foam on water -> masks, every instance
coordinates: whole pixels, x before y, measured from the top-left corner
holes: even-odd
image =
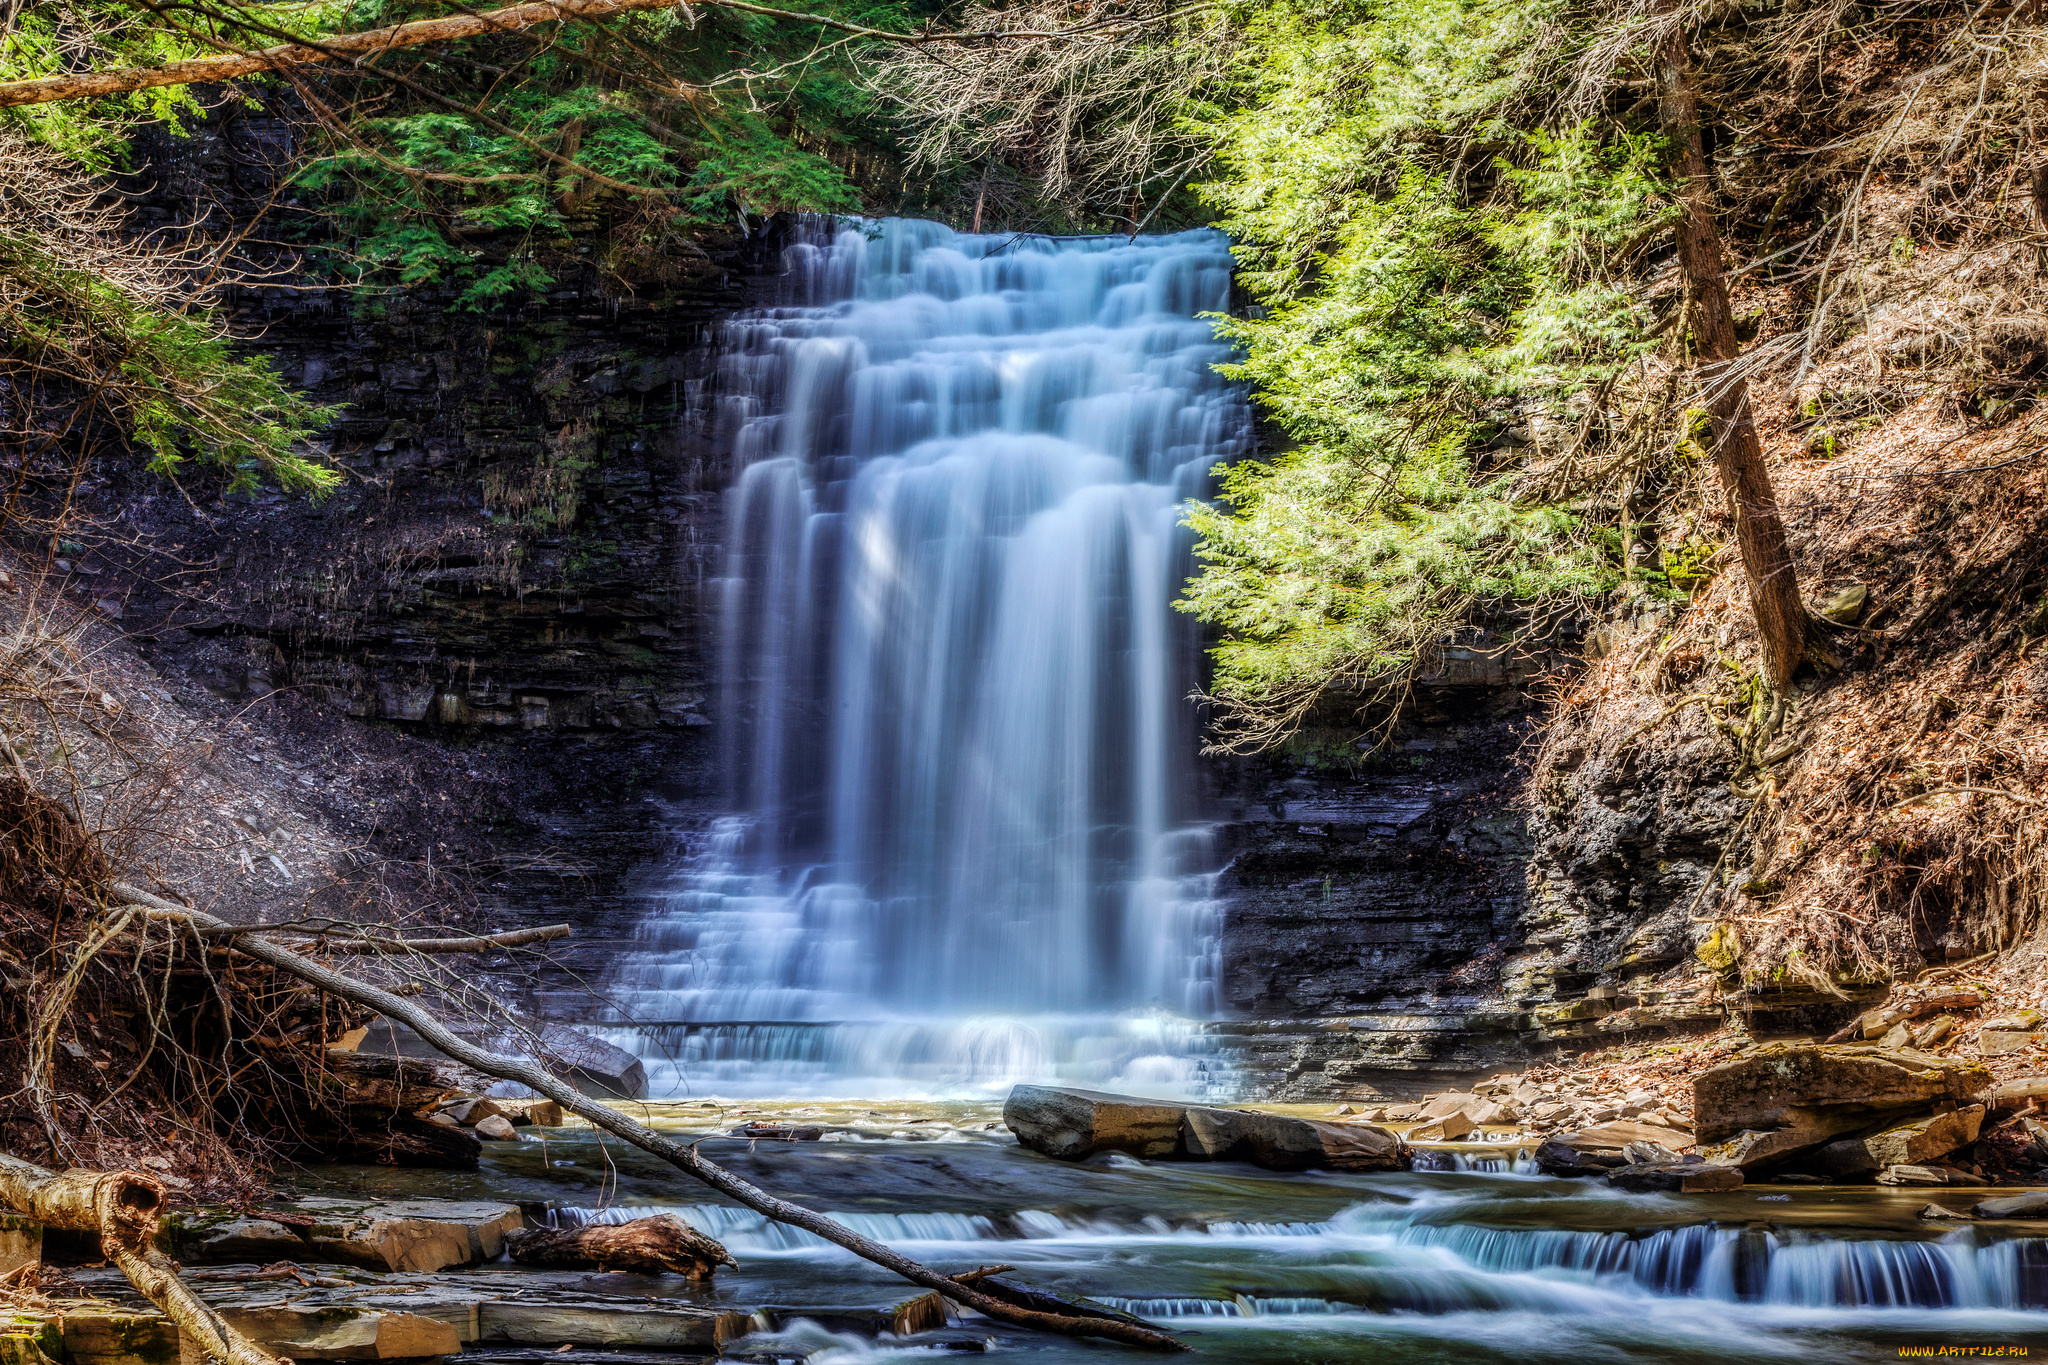
[[[972,1258],[999,1241],[1006,1261],[1062,1265],[1140,1253],[1151,1263],[1177,1253],[1198,1264],[1222,1249],[1256,1248],[1263,1269],[1296,1264],[1347,1282],[1343,1294],[1103,1299],[1110,1305],[1143,1317],[1241,1317],[1360,1311],[1440,1314],[1477,1311],[1571,1314],[1612,1312],[1625,1299],[1702,1300],[1780,1310],[2024,1310],[2038,1329],[2048,1302],[2048,1237],[1980,1242],[1967,1231],[1932,1240],[1845,1238],[1695,1224],[1633,1232],[1491,1226],[1452,1218],[1477,1212],[1470,1201],[1455,1197],[1356,1206],[1324,1222],[1260,1223],[1221,1221],[1175,1229],[1154,1216],[1124,1223],[1031,1209],[1006,1215],[833,1213],[834,1217],[875,1240]],[[563,1209],[557,1216],[565,1225],[621,1221],[671,1211],[743,1256],[847,1257],[824,1240],[742,1209],[693,1204],[670,1208]]]
[[[818,226],[786,256],[794,305],[745,314],[726,325],[718,418],[736,456],[721,593],[719,722],[730,810],[683,860],[611,984],[625,1042],[648,1060],[656,1094],[983,1094],[1018,1080],[1074,1079],[1148,1093],[1212,1097],[1225,1087],[1219,1062],[1188,1023],[1216,1012],[1218,922],[1213,851],[1193,805],[1198,637],[1170,602],[1194,566],[1181,507],[1206,493],[1213,468],[1246,450],[1248,407],[1212,368],[1228,354],[1202,316],[1228,307],[1232,258],[1221,234],[1065,239],[963,235],[927,222]]]

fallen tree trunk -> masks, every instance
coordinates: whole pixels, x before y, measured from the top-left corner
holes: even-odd
[[[507,1234],[506,1245],[515,1262],[540,1266],[643,1274],[679,1273],[697,1281],[710,1281],[719,1265],[738,1266],[724,1247],[672,1213],[615,1224],[590,1224],[576,1228],[527,1229]]]
[[[753,1211],[809,1232],[995,1320],[1069,1336],[1094,1336],[1157,1350],[1177,1351],[1188,1349],[1171,1335],[1121,1320],[1090,1318],[1017,1307],[948,1277],[814,1211],[776,1197],[704,1157],[691,1146],[671,1139],[576,1091],[537,1065],[492,1053],[461,1039],[422,1007],[391,992],[348,977],[257,935],[234,938],[235,950],[334,994],[404,1023],[442,1053],[474,1070],[522,1084],[605,1130],[662,1159]],[[118,884],[113,890],[132,901],[151,907],[151,918],[196,929],[227,927],[224,920]]]
[[[165,1187],[151,1177],[135,1173],[74,1170],[58,1173],[0,1154],[0,1201],[47,1227],[99,1233],[103,1254],[120,1268],[137,1290],[177,1325],[195,1347],[223,1365],[282,1365],[279,1361],[232,1329],[179,1278],[179,1267],[153,1246],[166,1197]]]
[[[569,924],[550,925],[490,935],[412,939],[384,936],[357,930],[310,931],[300,926],[270,926],[261,924],[197,930],[200,937],[210,940],[228,939],[249,934],[288,934],[300,936],[287,944],[303,952],[314,948],[333,953],[361,955],[400,952],[444,955],[473,952],[479,953],[568,937],[574,932]],[[304,936],[317,932],[317,939]]]

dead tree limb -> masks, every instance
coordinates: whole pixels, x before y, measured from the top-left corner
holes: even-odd
[[[438,955],[477,953],[570,937],[574,930],[566,923],[488,935],[435,938],[397,938],[354,929],[310,929],[301,925],[246,925],[230,925],[222,929],[194,930],[201,938],[211,940],[227,939],[250,934],[293,934],[302,938],[286,945],[302,951],[313,948],[332,953],[365,955],[388,953],[408,953]],[[317,945],[306,935],[318,937]]]
[[[588,1224],[573,1228],[524,1229],[507,1234],[505,1242],[514,1260],[522,1264],[631,1273],[679,1273],[693,1280],[710,1281],[720,1265],[737,1266],[723,1245],[695,1229],[675,1214],[662,1214],[617,1224]]]
[[[165,1187],[149,1176],[134,1173],[73,1170],[59,1174],[0,1154],[0,1201],[46,1227],[99,1233],[103,1253],[121,1269],[137,1290],[160,1309],[204,1354],[226,1365],[276,1365],[280,1362],[234,1330],[180,1279],[178,1266],[153,1246],[166,1199]]]
[[[435,1048],[471,1069],[524,1085],[597,1126],[666,1161],[738,1203],[776,1221],[798,1227],[995,1320],[1069,1336],[1094,1336],[1161,1351],[1187,1350],[1177,1339],[1145,1326],[1111,1318],[1091,1318],[1014,1306],[963,1284],[807,1208],[779,1199],[697,1153],[695,1148],[665,1136],[584,1095],[532,1063],[489,1052],[457,1036],[425,1009],[388,991],[354,979],[259,936],[242,935],[231,940],[234,950],[329,992],[404,1023]],[[231,927],[214,916],[120,886],[118,893],[154,907],[152,918],[197,929]]]
[[[676,10],[678,0],[533,0],[492,10],[423,19],[362,32],[305,38],[261,49],[166,62],[159,66],[73,73],[0,83],[0,108],[76,99],[101,98],[148,88],[218,82],[268,71],[335,61],[362,62],[392,49],[427,43],[443,43],[490,33],[517,32],[543,24],[593,21],[635,11]],[[938,42],[982,42],[1013,38],[1068,38],[1155,21],[1151,18],[1098,20],[1056,30],[1022,29],[975,33],[897,32],[860,25],[829,16],[777,8],[741,0],[697,0],[705,8],[722,8],[825,27],[865,39],[916,45]]]
[[[1704,153],[1688,41],[1682,24],[1673,21],[1657,53],[1658,116],[1668,145],[1681,214],[1675,227],[1679,258],[1691,299],[1693,341],[1707,387],[1713,458],[1732,509],[1736,535],[1761,644],[1762,668],[1772,690],[1782,690],[1806,655],[1810,625],[1751,407],[1748,383],[1736,367],[1740,351],[1728,290],[1723,247],[1714,212],[1713,190]],[[1677,0],[1658,0],[1654,14],[1669,19],[1678,9]]]

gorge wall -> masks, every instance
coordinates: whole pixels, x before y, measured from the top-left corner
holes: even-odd
[[[546,297],[492,316],[451,310],[452,291],[425,288],[355,305],[304,291],[245,289],[232,301],[238,320],[285,375],[339,410],[327,452],[349,477],[339,493],[316,505],[272,493],[209,499],[146,475],[100,470],[82,496],[120,513],[83,540],[72,564],[79,580],[166,675],[265,726],[311,802],[362,839],[362,858],[405,905],[463,904],[502,926],[573,919],[579,934],[528,1000],[570,1014],[642,915],[641,878],[715,798],[706,583],[719,572],[730,444],[710,423],[715,326],[736,309],[772,299],[784,224],[707,242],[663,261],[621,258],[596,223],[552,247],[558,281]],[[1430,681],[1384,751],[1365,760],[1339,716],[1317,761],[1232,760],[1209,767],[1226,899],[1222,1025],[1267,1096],[1305,1100],[1426,1086],[1551,1047],[1690,1029],[1723,1018],[1694,962],[1690,915],[1747,803],[1727,790],[1727,761],[1714,740],[1614,754],[1561,742],[1537,760],[1561,658],[1517,666],[1474,654]],[[289,149],[285,122],[227,106],[195,140],[154,144],[134,185],[144,215],[171,224],[257,211]]]

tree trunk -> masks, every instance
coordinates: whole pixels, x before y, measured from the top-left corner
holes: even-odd
[[[697,1153],[694,1146],[669,1138],[580,1093],[536,1065],[488,1052],[461,1038],[416,1003],[337,972],[254,934],[235,938],[236,951],[408,1025],[424,1040],[463,1066],[521,1084],[694,1177],[738,1203],[775,1220],[813,1233],[907,1279],[999,1321],[1070,1336],[1095,1336],[1166,1352],[1189,1349],[1174,1337],[1142,1325],[1020,1308],[960,1283],[813,1210],[781,1200]],[[152,906],[151,918],[196,929],[225,927],[225,921],[118,883],[111,889],[131,902]]]
[[[1655,12],[1673,26],[1658,51],[1659,115],[1669,145],[1682,213],[1676,232],[1680,262],[1693,303],[1693,335],[1702,377],[1710,396],[1707,408],[1716,466],[1733,511],[1737,540],[1762,645],[1763,672],[1772,689],[1783,689],[1805,654],[1809,625],[1773,489],[1753,419],[1746,380],[1724,377],[1739,353],[1725,275],[1723,246],[1717,230],[1690,66],[1689,45],[1674,0],[1660,0]]]
[[[664,1214],[620,1224],[525,1230],[508,1234],[505,1242],[515,1262],[569,1269],[595,1268],[602,1271],[652,1274],[675,1272],[699,1281],[710,1281],[719,1265],[737,1266],[724,1247],[673,1214]]]
[[[137,1173],[72,1170],[59,1174],[0,1154],[0,1202],[46,1226],[99,1233],[104,1254],[119,1267],[139,1292],[162,1311],[200,1351],[225,1365],[281,1365],[273,1358],[231,1328],[178,1277],[178,1266],[153,1247],[166,1197],[161,1183]]]

